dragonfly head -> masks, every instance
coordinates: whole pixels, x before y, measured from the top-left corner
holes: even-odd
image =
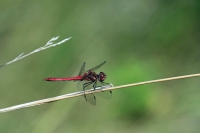
[[[104,81],[106,78],[107,77],[105,73],[101,72],[99,74],[99,79],[100,81]]]

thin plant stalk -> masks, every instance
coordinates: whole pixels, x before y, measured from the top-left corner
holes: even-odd
[[[200,75],[200,73],[196,74],[195,74],[180,76],[174,77],[161,79],[155,80],[146,81],[142,82],[129,84],[118,86],[113,87],[113,85],[111,84],[106,86],[100,87],[95,90],[92,89],[85,92],[85,94],[96,93],[104,91],[108,91],[112,90],[125,88],[130,87],[142,85],[154,83],[169,81],[174,80],[189,78],[195,77],[199,77]],[[19,109],[28,107],[35,106],[47,103],[53,102],[64,99],[76,97],[84,95],[83,91],[81,91],[79,92],[71,93],[55,97],[39,100],[31,102],[18,105],[13,106],[6,108],[0,109],[0,113],[8,112],[10,111]]]
[[[29,53],[25,55],[23,54],[25,53],[22,53],[13,60],[9,62],[7,62],[7,63],[0,66],[0,69],[2,67],[10,64],[26,57],[37,52],[44,50],[51,47],[59,45],[69,40],[70,38],[71,40],[71,37],[63,39],[62,41],[55,43],[53,42],[55,41],[60,37],[58,36],[56,37],[54,37],[48,41],[45,45]]]

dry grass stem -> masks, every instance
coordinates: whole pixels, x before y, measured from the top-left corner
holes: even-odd
[[[168,78],[155,80],[148,81],[142,82],[137,83],[129,84],[118,86],[113,87],[113,85],[111,84],[107,86],[100,87],[93,91],[94,90],[90,90],[86,92],[85,93],[85,94],[96,93],[103,91],[107,91],[111,90],[120,89],[128,87],[138,86],[141,85],[154,83],[168,81],[181,79],[188,78],[196,77],[200,76],[200,72],[199,74],[194,74],[182,76]],[[81,92],[77,92],[63,95],[51,98],[49,98],[41,100],[31,102],[14,106],[2,109],[0,109],[0,113],[6,112],[23,108],[39,105],[47,103],[53,102],[64,99],[76,97],[81,96],[83,95],[83,91],[79,91]]]

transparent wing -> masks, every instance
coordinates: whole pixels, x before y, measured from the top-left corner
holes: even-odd
[[[84,91],[84,92],[88,90],[93,89],[93,82],[78,81],[77,87],[79,91]],[[84,95],[86,94],[83,95],[86,101],[88,101],[90,104],[95,105],[96,105],[96,98],[92,92],[91,94]]]
[[[85,73],[85,63],[86,65],[85,61],[82,66],[78,75],[80,76],[81,75],[84,73]]]
[[[103,98],[107,99],[111,99],[112,97],[112,91],[103,91],[95,94]],[[98,87],[106,86],[104,85],[110,85],[108,83],[104,83],[99,81],[97,81],[96,89]]]
[[[87,100],[90,104],[95,105],[96,105],[96,98],[94,94],[93,93],[85,95],[86,102]],[[86,84],[84,90],[85,91],[92,89],[94,89],[93,84],[95,83],[91,82],[86,82]]]
[[[78,81],[77,86],[78,91],[83,91],[83,85],[84,81]]]
[[[106,61],[103,62],[97,66],[91,69],[87,70],[88,71],[94,71],[98,69],[106,63]]]

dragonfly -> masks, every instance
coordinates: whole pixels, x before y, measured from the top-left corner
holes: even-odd
[[[46,78],[43,80],[48,81],[78,81],[77,87],[79,91],[83,91],[84,92],[84,96],[85,100],[89,102],[90,104],[95,105],[96,105],[96,98],[94,94],[95,93],[91,93],[86,95],[85,93],[86,91],[91,89],[95,90],[98,87],[102,87],[103,89],[103,86],[110,85],[110,84],[103,81],[106,79],[107,75],[103,72],[96,73],[95,71],[101,67],[107,62],[105,61],[95,67],[86,71],[85,70],[85,63],[86,65],[85,61],[82,66],[78,75],[78,76],[63,78],[58,78],[52,77]],[[110,99],[112,96],[112,91],[103,91],[102,89],[102,92],[96,94],[106,99]]]

